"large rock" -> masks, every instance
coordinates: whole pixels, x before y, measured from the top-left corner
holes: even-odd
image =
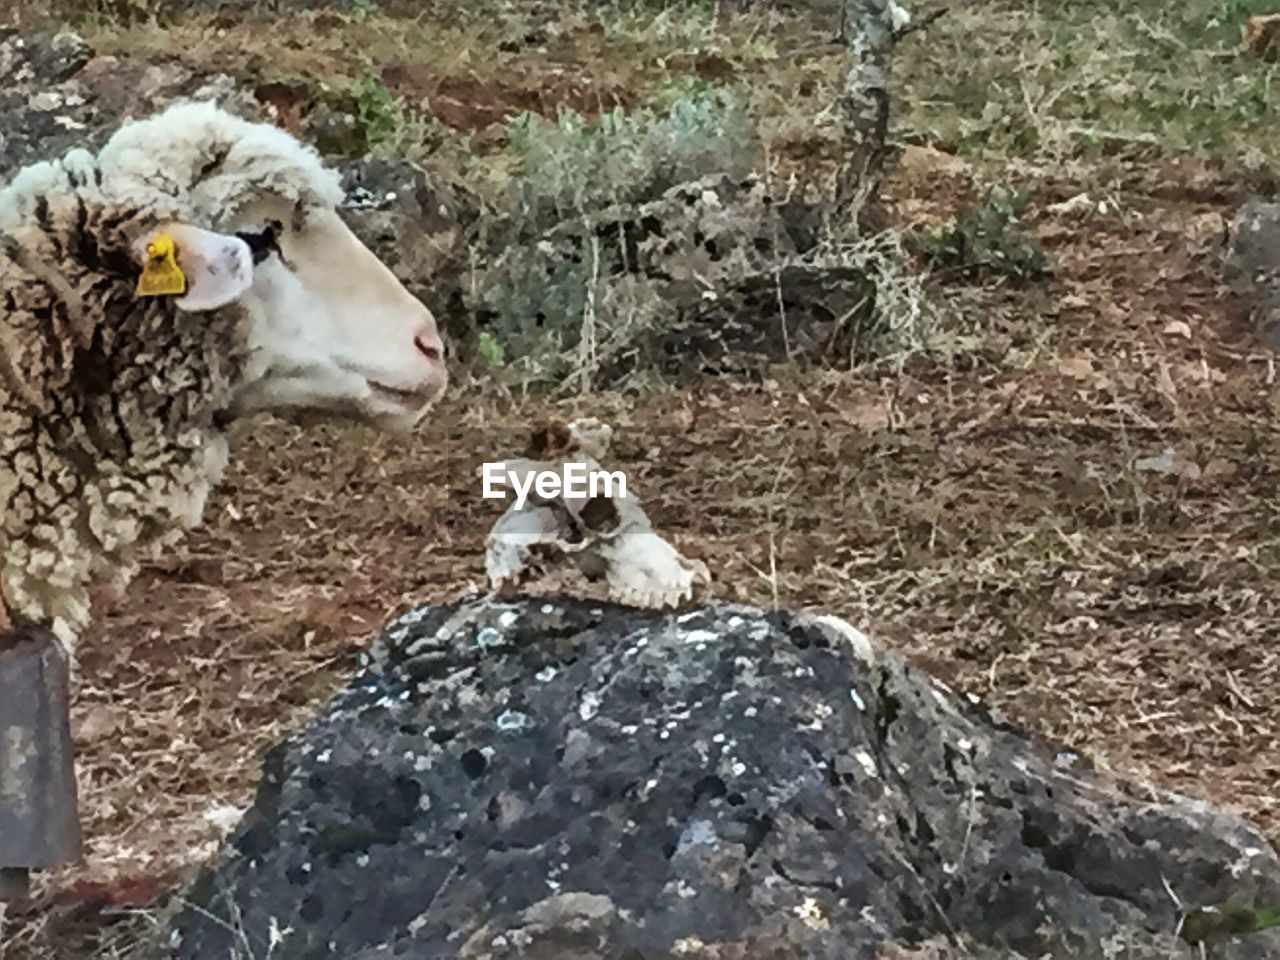
[[[23,165],[63,155],[71,147],[99,148],[124,120],[150,115],[178,99],[209,99],[250,120],[273,120],[308,142],[316,142],[307,91],[280,84],[262,84],[251,91],[226,75],[204,75],[177,58],[159,62],[127,61],[96,55],[76,34],[0,33],[0,186]],[[455,275],[466,235],[477,216],[476,202],[434,174],[406,161],[365,158],[343,160],[338,164],[349,196],[347,210],[354,229],[419,295],[435,292],[430,282],[449,266]]]
[[[850,359],[883,354],[888,332],[875,318],[876,288],[871,258],[853,259],[834,245],[820,249],[822,204],[796,194],[778,195],[765,180],[753,175],[714,174],[670,185],[656,199],[618,204],[560,220],[554,227],[531,236],[519,233],[533,220],[524,210],[499,223],[511,237],[489,241],[491,256],[482,260],[471,279],[466,298],[478,321],[516,356],[538,356],[549,379],[566,376],[581,344],[584,317],[591,315],[593,328],[609,332],[595,341],[598,385],[624,385],[639,371],[657,370],[678,380],[708,374],[759,374],[780,363],[847,366]]]
[[[1253,302],[1255,326],[1259,336],[1270,348],[1280,347],[1280,204],[1253,198],[1242,206],[1228,227],[1228,241],[1224,261],[1224,277],[1236,291],[1243,294]]]
[[[0,30],[0,186],[28,163],[57,157],[74,147],[99,148],[124,119],[145,116],[180,98],[209,99],[245,116],[260,118],[264,115],[257,101],[226,76],[201,74],[177,59],[160,62],[125,61],[109,56],[98,56],[75,34],[20,33]]]
[[[464,314],[461,285],[464,270],[468,267],[467,245],[479,215],[478,201],[455,184],[446,181],[441,175],[407,161],[373,157],[344,163],[340,167],[347,196],[348,219],[353,230],[442,321],[450,321]],[[456,335],[467,332],[455,322],[449,333]]]
[[[1137,800],[1088,771],[1074,754],[1038,745],[884,652],[838,620],[720,605],[666,617],[580,601],[497,602],[480,599],[412,610],[385,630],[368,665],[308,726],[269,753],[259,795],[219,864],[197,882],[187,907],[173,922],[164,956],[308,958],[644,958],[1099,957],[1273,957],[1280,954],[1276,933],[1228,934],[1203,907],[1231,907],[1236,929],[1261,924],[1280,903],[1280,859],[1249,824],[1185,799]],[[1204,954],[1175,935],[1189,927],[1208,937]]]

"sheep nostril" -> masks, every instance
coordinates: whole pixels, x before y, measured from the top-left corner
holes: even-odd
[[[414,342],[419,352],[432,362],[440,362],[443,357],[443,348],[441,343],[438,339],[433,337],[429,338],[421,334],[415,337]]]

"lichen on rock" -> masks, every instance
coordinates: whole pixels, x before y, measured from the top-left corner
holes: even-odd
[[[1280,903],[1280,858],[1247,823],[1184,798],[1136,799],[1068,751],[1041,744],[869,643],[854,627],[813,615],[716,604],[669,616],[580,601],[476,599],[410,610],[386,628],[361,674],[305,728],[270,752],[259,796],[220,864],[201,878],[171,929],[169,957],[227,956],[234,940],[274,957],[712,957],[1194,957],[1201,952],[1177,935],[1184,917],[1209,906]],[[1280,940],[1273,932],[1219,933],[1203,944],[1209,957],[1275,956]]]

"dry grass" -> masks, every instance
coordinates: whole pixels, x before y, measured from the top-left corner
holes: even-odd
[[[615,423],[620,462],[659,526],[712,568],[718,598],[825,608],[862,625],[889,647],[1139,784],[1179,790],[1243,812],[1280,839],[1280,655],[1280,514],[1274,506],[1278,447],[1274,364],[1252,341],[1244,307],[1218,283],[1215,243],[1245,176],[1221,158],[1273,149],[1262,121],[1219,111],[1233,89],[1248,103],[1269,83],[1270,70],[1222,58],[1222,34],[1209,35],[1194,56],[1209,72],[1192,84],[1169,51],[1186,42],[1186,14],[1140,7],[1113,32],[1065,29],[1086,5],[1055,20],[1038,4],[960,9],[903,51],[904,129],[916,140],[955,140],[985,180],[1002,179],[1031,191],[1028,221],[1057,264],[1053,280],[1036,286],[935,287],[933,297],[966,315],[945,349],[898,359],[845,376],[782,374],[763,387],[719,382],[680,392],[598,396],[553,403],[480,385],[462,386],[414,438],[391,439],[353,428],[260,424],[237,441],[234,467],[199,532],[143,574],[124,598],[103,597],[82,654],[75,713],[87,847],[86,865],[43,878],[37,908],[0,931],[0,958],[115,956],[156,923],[146,910],[214,851],[234,812],[250,803],[263,749],[306,720],[345,681],[380,621],[412,602],[439,602],[483,585],[482,538],[500,507],[480,499],[475,466],[522,445],[522,425],[542,415],[589,412]],[[412,66],[408,115],[430,112],[500,169],[505,113],[591,88],[649,97],[683,74],[743,85],[763,120],[774,163],[818,175],[829,166],[835,131],[824,109],[840,70],[822,23],[777,25],[768,14],[728,21],[710,4],[685,18],[567,15],[552,34],[534,14],[439,23],[375,16],[326,29],[312,16],[289,20],[271,40],[275,68],[353,77],[386,53]],[[975,195],[976,184],[928,170],[899,174],[888,190],[899,226],[937,226]],[[96,39],[125,55],[191,54],[193,33],[104,25]],[[267,43],[255,26],[200,26],[204,59],[238,71]],[[1153,79],[1144,98],[1109,100],[1099,83],[1124,64],[1140,63]],[[1056,212],[1052,206],[1087,189],[1106,212]],[[963,61],[968,77],[949,87],[943,65]],[[1123,133],[1090,139],[1079,127]]]
[[[1277,67],[1252,60],[1240,52],[1239,26],[1252,0],[1192,0],[1174,5],[1143,1],[1122,7],[1090,0],[1068,4],[1036,0],[1029,3],[973,4],[953,7],[927,38],[912,44],[900,64],[899,79],[907,94],[901,123],[913,136],[954,143],[967,155],[988,160],[999,170],[1015,157],[1042,170],[1065,171],[1079,181],[1111,176],[1131,165],[1186,153],[1219,159],[1237,168],[1262,169],[1280,159],[1272,131]],[[966,64],[952,82],[942,82],[956,62]]]
[[[1220,203],[1164,204],[1149,197],[1146,215],[1095,220],[1057,248],[1063,271],[1047,338],[1021,298],[986,290],[989,349],[942,363],[921,359],[854,377],[808,376],[755,387],[727,384],[645,397],[606,395],[553,405],[474,389],[452,401],[410,442],[341,429],[268,426],[237,444],[237,467],[210,509],[210,523],[118,600],[104,598],[99,623],[85,645],[77,710],[89,866],[47,879],[47,894],[71,916],[85,878],[107,883],[107,899],[163,885],[209,854],[221,831],[218,813],[249,802],[262,750],[298,724],[344,681],[378,622],[410,602],[441,601],[482,585],[482,537],[499,509],[478,496],[477,463],[520,445],[520,424],[542,415],[592,412],[619,426],[619,461],[661,527],[712,567],[719,598],[820,607],[843,615],[946,680],[1134,780],[1203,797],[1251,816],[1275,838],[1280,827],[1273,787],[1280,770],[1280,664],[1269,644],[1277,629],[1274,392],[1266,359],[1253,353],[1241,325],[1243,311],[1214,281],[1207,226],[1224,210]],[[1168,448],[1201,470],[1198,478],[1163,474],[1138,465]],[[1043,208],[1061,195],[1046,188],[1033,205],[1034,224],[1046,238],[1068,226]]]

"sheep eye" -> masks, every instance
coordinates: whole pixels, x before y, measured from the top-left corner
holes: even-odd
[[[256,229],[237,232],[236,236],[243,240],[250,247],[253,263],[257,265],[265,261],[271,254],[280,252],[278,236],[283,226],[277,221],[270,221]]]

